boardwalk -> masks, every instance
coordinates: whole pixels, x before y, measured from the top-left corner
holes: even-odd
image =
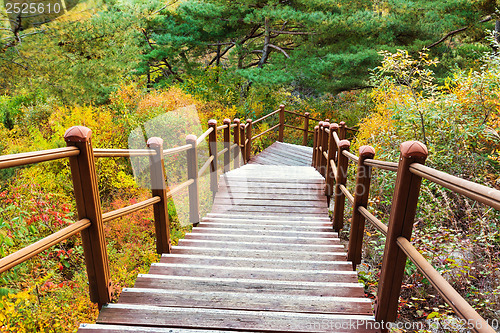
[[[363,288],[346,257],[345,249],[333,231],[323,190],[324,178],[310,164],[312,152],[309,148],[280,143],[276,143],[251,159],[251,163],[222,175],[212,211],[168,254],[163,255],[160,262],[152,265],[149,273],[138,277],[134,288],[125,288],[118,303],[103,307],[96,324],[81,325],[79,332],[222,332],[226,331],[277,332],[378,332],[369,328],[373,321],[371,300],[364,298]]]

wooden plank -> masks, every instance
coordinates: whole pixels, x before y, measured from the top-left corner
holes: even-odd
[[[143,333],[237,333],[243,331],[229,331],[213,330],[193,329],[171,328],[151,327],[147,327],[143,326],[141,327],[133,325],[133,326],[118,325],[96,324],[81,324],[77,332],[92,333],[120,333],[124,332]]]
[[[305,195],[319,195],[324,194],[324,187],[310,188],[288,188],[268,187],[264,187],[248,186],[248,182],[243,185],[239,186],[231,185],[227,186],[224,184],[219,184],[219,190],[222,191],[232,193],[254,193],[266,195],[273,195],[277,196],[282,194]]]
[[[332,251],[333,252],[343,252],[345,249],[343,245],[339,244],[325,245],[307,244],[285,243],[275,243],[253,242],[218,240],[188,239],[179,239],[179,245],[185,246],[216,247],[224,246],[229,249],[245,249],[268,250],[273,250],[284,251],[288,249],[293,249],[297,251],[320,252]]]
[[[292,159],[303,163],[306,165],[310,165],[312,161],[312,154],[306,153],[300,152],[302,151],[283,149],[281,148],[269,147],[264,151],[271,153],[275,155],[281,156],[285,158],[292,158]]]
[[[362,284],[358,283],[316,282],[284,281],[274,280],[268,280],[223,278],[180,276],[159,275],[147,274],[139,274],[135,283],[135,287],[140,288],[149,288],[175,290],[195,290],[201,292],[221,291],[253,293],[254,294],[264,293],[268,294],[291,295],[327,296],[348,297],[360,297],[364,296],[364,289]]]
[[[284,158],[280,156],[274,155],[271,153],[264,151],[263,151],[259,154],[259,158],[266,160],[270,162],[275,163],[275,165],[279,165],[296,166],[304,165],[305,166],[306,164],[299,163],[289,159]]]
[[[273,181],[266,182],[262,182],[258,184],[254,182],[248,182],[244,180],[236,180],[228,183],[221,181],[219,185],[225,186],[229,188],[238,187],[243,187],[250,188],[259,189],[265,193],[267,188],[272,189],[278,188],[279,189],[294,189],[317,190],[324,190],[324,182],[316,184],[304,183],[300,183],[272,182]]]
[[[294,295],[294,298],[287,295],[259,294],[251,293],[219,292],[203,292],[188,290],[168,290],[141,288],[125,288],[121,294],[119,303],[136,304],[147,304],[152,306],[171,307],[185,307],[222,309],[239,310],[258,310],[292,312],[369,315],[372,313],[370,299],[349,297],[328,297]]]
[[[293,221],[320,221],[331,222],[329,217],[308,217],[297,215],[292,215],[280,217],[276,216],[261,216],[257,217],[253,215],[249,214],[243,214],[239,213],[235,214],[229,214],[231,215],[220,213],[207,213],[206,217],[218,217],[222,218],[243,219],[270,219],[274,220]]]
[[[357,332],[375,332],[375,330],[362,329],[369,323],[373,323],[373,317],[364,315],[347,315],[296,313],[265,311],[249,311],[195,308],[163,307],[126,304],[109,304],[104,306],[96,322],[102,323],[158,326],[162,327],[177,326],[179,322],[186,328],[221,329],[241,329],[249,331],[288,332],[333,332],[349,332],[354,330],[348,329],[342,329],[342,326],[348,327],[355,327]]]
[[[277,195],[273,193],[273,194],[242,192],[230,192],[223,190],[220,187],[215,199],[231,199],[235,200],[244,199],[261,199],[265,200],[278,198],[281,200],[295,200],[299,199],[302,201],[320,201],[322,202],[326,200],[326,197],[322,196],[318,190],[318,194],[294,194],[288,193]]]
[[[295,260],[335,261],[344,260],[346,259],[346,252],[317,252],[295,251],[280,251],[237,249],[228,249],[224,247],[202,247],[180,246],[176,246],[172,248],[172,254],[191,254],[230,257],[244,257],[251,258]]]
[[[200,234],[206,233],[210,234],[214,233],[230,235],[249,235],[274,236],[297,237],[308,237],[308,236],[316,238],[334,238],[338,237],[337,233],[333,232],[333,229],[329,229],[329,231],[323,232],[302,231],[284,230],[260,230],[260,228],[254,229],[241,229],[219,228],[215,230],[211,228],[203,228],[193,227],[193,233]]]
[[[350,271],[310,270],[288,269],[254,268],[250,267],[225,267],[205,265],[171,264],[153,263],[148,274],[202,277],[207,276],[219,278],[263,279],[268,280],[293,281],[326,282],[335,282],[354,283],[358,281],[356,272]]]
[[[309,238],[301,236],[294,237],[280,236],[267,236],[253,235],[251,234],[243,236],[241,235],[234,235],[220,234],[215,232],[211,234],[203,233],[189,233],[185,235],[185,239],[208,240],[216,241],[218,240],[223,241],[240,242],[271,243],[303,244],[328,245],[341,245],[339,238]]]
[[[290,226],[284,225],[274,225],[262,224],[258,225],[254,224],[249,224],[237,223],[235,224],[229,223],[207,222],[203,222],[198,225],[198,227],[203,228],[210,228],[210,230],[219,228],[230,229],[239,229],[262,230],[266,231],[271,230],[281,230],[285,231],[289,230],[298,232],[303,231],[328,232],[333,230],[331,226],[320,227],[312,226],[306,226],[294,225]]]
[[[317,184],[324,185],[325,183],[324,179],[312,178],[286,178],[274,177],[271,175],[232,175],[220,178],[220,183],[232,185],[234,183],[242,183],[240,182],[249,183],[257,183],[260,185],[274,185],[275,183],[302,184]]]
[[[328,210],[326,207],[322,208],[310,207],[295,207],[265,206],[251,206],[237,205],[233,206],[223,205],[212,205],[212,212],[222,212],[226,213],[233,212],[248,212],[256,214],[277,215],[283,215],[296,214],[318,216],[328,216]]]
[[[283,269],[287,269],[300,267],[301,269],[312,270],[328,270],[337,271],[342,270],[347,271],[352,270],[352,264],[346,261],[312,261],[290,260],[284,260],[262,259],[240,257],[236,258],[198,255],[169,254],[163,254],[159,263],[186,264],[211,265],[213,266],[238,267],[266,268]]]
[[[296,164],[306,166],[310,165],[312,160],[312,154],[311,156],[303,155],[299,153],[289,151],[285,151],[280,149],[274,148],[269,148],[264,151],[264,152],[276,157],[282,159],[288,160]]]
[[[271,156],[264,154],[262,152],[255,158],[262,163],[265,163],[265,165],[277,165],[294,166],[294,164],[286,162],[285,160],[282,160],[278,158],[274,158]]]
[[[265,200],[257,199],[241,199],[237,200],[231,199],[224,199],[218,198],[213,202],[217,205],[225,205],[229,206],[240,205],[242,204],[246,206],[261,206],[272,207],[276,206],[283,207],[302,207],[315,208],[319,207],[327,209],[326,196],[323,200],[311,202],[312,201],[292,200],[283,200],[269,199]]]
[[[289,226],[311,226],[328,227],[333,225],[332,222],[326,219],[318,220],[309,219],[307,220],[289,220],[273,219],[270,217],[266,216],[259,219],[254,215],[254,219],[235,219],[220,217],[206,217],[202,219],[202,221],[209,222],[218,222],[236,224],[236,223],[251,224],[259,225],[260,224],[270,225]]]

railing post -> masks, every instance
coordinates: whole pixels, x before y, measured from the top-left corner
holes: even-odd
[[[161,201],[153,205],[153,206],[156,240],[156,249],[158,254],[166,253],[170,253],[170,228],[167,203],[168,198],[165,180],[163,148],[163,140],[158,137],[153,137],[147,140],[147,147],[156,151],[156,155],[151,155],[149,159],[150,163],[150,180],[152,192],[152,197],[156,196],[160,197]]]
[[[375,151],[373,147],[369,146],[361,146],[359,149],[359,157],[357,169],[356,183],[354,196],[353,213],[351,221],[351,225],[348,250],[348,260],[352,262],[354,271],[357,265],[361,263],[363,238],[365,223],[365,218],[358,210],[359,207],[367,208],[371,176],[371,167],[364,164],[365,159],[372,159],[375,155]]]
[[[193,146],[187,152],[187,158],[188,180],[193,180],[193,183],[189,185],[188,189],[189,193],[189,217],[190,221],[193,225],[197,225],[200,221],[199,206],[199,196],[198,167],[197,144],[197,137],[194,135],[188,135],[186,138],[186,143]]]
[[[304,129],[303,142],[303,146],[306,146],[307,144],[309,129],[309,121],[310,113],[306,112],[304,115]]]
[[[246,145],[246,160],[247,162],[250,160],[252,148],[252,121],[251,119],[247,119],[247,125],[248,125],[246,129],[246,138],[248,141]]]
[[[280,123],[279,130],[279,136],[278,140],[279,142],[283,142],[284,135],[284,131],[285,113],[285,105],[280,105],[279,108],[280,109],[279,116],[279,125]]]
[[[322,136],[321,134],[322,140],[322,147],[323,151],[320,158],[320,172],[322,176],[326,178],[327,160],[327,159],[324,155],[324,153],[327,153],[329,136],[327,132],[327,128],[328,130],[330,126],[330,122],[324,122],[322,132],[323,130]]]
[[[224,173],[230,171],[230,154],[231,156],[230,147],[231,146],[230,139],[230,130],[231,120],[226,118],[225,120],[224,118],[223,124],[227,126],[224,130],[223,132],[224,144],[224,149],[226,150],[224,154]]]
[[[241,150],[242,164],[247,164],[246,155],[247,145],[245,141],[246,138],[245,133],[245,124],[240,124],[240,144]]]
[[[78,214],[78,219],[89,219],[91,223],[90,227],[81,231],[82,242],[89,284],[90,301],[97,303],[99,308],[108,303],[111,299],[111,293],[110,288],[111,284],[101,208],[93,151],[91,141],[91,129],[81,126],[75,126],[68,129],[65,133],[64,138],[68,146],[75,146],[79,148],[80,154],[74,157],[69,157],[75,198]]]
[[[343,227],[344,210],[345,202],[345,196],[341,190],[339,185],[344,185],[345,187],[347,176],[348,162],[348,158],[341,153],[344,151],[349,151],[350,146],[350,142],[347,140],[340,140],[338,147],[338,153],[337,174],[336,183],[334,189],[335,200],[334,204],[333,221],[334,231],[340,231]]]
[[[333,195],[333,188],[335,181],[335,175],[333,170],[331,166],[331,162],[335,157],[337,150],[338,149],[334,138],[333,133],[338,131],[338,124],[334,123],[329,125],[329,130],[330,130],[328,142],[328,156],[327,161],[325,181],[326,185],[325,190],[325,194],[327,197],[327,203],[330,207],[331,196]]]
[[[316,170],[319,172],[320,172],[322,148],[322,143],[323,125],[324,121],[320,121],[318,125],[318,132],[316,142],[317,140],[317,149],[315,159]]]
[[[240,144],[240,119],[236,118],[232,121],[237,125],[233,128],[233,136],[234,144],[238,145],[234,148],[233,157],[233,164],[235,169],[240,167],[240,163],[239,159],[240,157],[240,149],[241,151]]]
[[[398,303],[407,256],[397,244],[397,237],[403,237],[410,240],[418,201],[421,181],[421,177],[411,173],[409,168],[412,163],[424,163],[427,157],[428,153],[426,146],[418,141],[408,141],[402,143],[400,147],[401,154],[400,156],[395,187],[390,215],[378,290],[378,294],[375,305],[375,317],[377,321],[394,322],[397,317]]]
[[[209,156],[215,156],[210,164],[210,188],[212,192],[212,196],[215,197],[218,189],[218,160],[217,153],[218,155],[217,148],[217,121],[213,119],[208,121],[208,127],[214,129],[209,135]]]
[[[339,124],[339,133],[338,133],[340,141],[341,140],[345,140],[346,138],[346,123],[343,121],[342,120]]]
[[[319,126],[315,126],[314,128],[313,135],[313,150],[312,161],[311,165],[316,169],[317,169],[316,158],[318,146],[318,136]]]

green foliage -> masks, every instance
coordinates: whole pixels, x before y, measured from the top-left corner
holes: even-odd
[[[356,139],[355,148],[365,144],[374,145],[377,159],[398,161],[400,142],[411,140],[423,140],[422,123],[425,129],[429,154],[426,164],[454,175],[493,187],[498,187],[499,155],[500,106],[498,102],[500,91],[500,62],[496,54],[483,56],[480,69],[464,71],[458,69],[439,86],[434,83],[433,67],[436,61],[429,61],[424,53],[416,61],[403,50],[393,54],[384,52],[385,59],[375,73],[378,85],[371,93],[374,104],[373,112],[362,121]],[[413,235],[413,244],[429,260],[478,312],[486,318],[496,318],[498,311],[498,281],[500,263],[496,254],[500,246],[499,229],[497,223],[500,216],[497,212],[432,183],[423,180]],[[411,265],[407,265],[400,306],[400,316],[410,321],[429,318],[447,318],[454,313],[436,294],[425,278]],[[370,204],[380,219],[387,220],[390,212],[394,182],[394,174],[378,170],[373,175]],[[365,264],[371,267],[380,267],[381,249],[377,250],[378,237],[373,238],[373,228],[367,228],[368,244],[366,251],[371,254]],[[364,279],[371,281],[378,270],[366,271]],[[368,284],[369,294],[376,294],[373,284]]]

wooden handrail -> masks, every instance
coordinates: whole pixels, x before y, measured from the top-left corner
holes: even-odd
[[[262,117],[257,119],[258,120],[253,121],[253,124],[255,124],[262,121],[263,120],[267,119],[267,118],[272,116],[280,112],[280,109],[279,109],[277,110],[276,110]]]
[[[194,183],[194,179],[190,179],[178,185],[172,189],[167,192],[167,196],[170,197],[177,193],[183,189]]]
[[[182,152],[189,150],[192,147],[189,145],[185,145],[177,147],[176,147],[163,150],[163,155],[166,156],[167,156]]]
[[[98,158],[107,157],[122,157],[143,156],[152,156],[156,155],[156,151],[148,149],[100,149],[94,148],[93,151],[94,153],[94,157],[100,157]]]
[[[279,127],[280,125],[281,124],[277,124],[272,127],[252,137],[251,139],[254,140],[261,136],[266,134],[271,131]]]
[[[43,251],[65,240],[90,226],[91,224],[90,220],[86,219],[82,219],[36,242],[1,259],[0,260],[0,273],[1,273],[33,257]]]
[[[161,197],[157,196],[145,200],[138,203],[121,208],[102,214],[103,222],[108,222],[115,219],[137,211],[141,210],[161,201]]]
[[[414,174],[431,181],[444,187],[487,205],[500,211],[500,191],[492,188],[469,181],[423,165],[411,164],[409,170]]]
[[[376,167],[376,168],[390,171],[397,171],[398,164],[393,162],[384,161],[372,159],[366,159],[364,162],[365,164],[369,166]]]
[[[2,169],[26,165],[42,162],[60,159],[70,157],[77,156],[80,152],[78,148],[74,147],[65,147],[63,148],[52,149],[33,152],[22,153],[0,156],[0,169]]]
[[[213,127],[209,127],[201,136],[197,138],[196,144],[197,146],[203,142],[209,135],[211,133],[215,130],[214,129]]]
[[[352,161],[357,162],[359,161],[359,157],[347,151],[343,151],[342,154]]]
[[[214,157],[212,154],[207,160],[199,170],[198,173],[198,177],[201,177],[208,169],[214,159]]]

